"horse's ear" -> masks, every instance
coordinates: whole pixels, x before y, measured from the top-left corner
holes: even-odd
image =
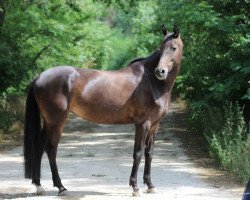
[[[168,32],[165,26],[166,25],[162,25],[162,32],[164,36],[166,36]]]
[[[175,39],[176,38],[179,36],[179,30],[177,26],[178,25],[174,25],[174,29],[173,30]]]

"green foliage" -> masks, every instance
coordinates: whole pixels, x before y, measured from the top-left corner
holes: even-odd
[[[124,67],[124,65],[128,64],[128,62],[135,55],[132,55],[131,50],[133,48],[134,42],[135,41],[133,38],[129,38],[125,36],[125,35],[118,31],[117,31],[115,35],[110,39],[110,49],[111,49],[108,57],[109,63],[110,64],[106,67],[101,68],[104,69],[118,69],[122,67]]]
[[[21,99],[16,96],[8,95],[5,93],[4,92],[2,96],[0,96],[0,135],[8,133],[8,131],[12,128],[13,124],[18,123],[16,122],[21,122],[23,121],[22,112],[23,114],[23,109]]]
[[[132,31],[135,36],[137,42],[137,46],[135,48],[135,55],[140,56],[146,56],[153,52],[157,47],[159,44],[162,37],[162,35],[160,31],[162,26],[158,24],[158,19],[157,12],[159,9],[158,5],[156,1],[140,1],[138,5],[136,12],[136,15],[132,18],[132,22],[133,26]]]
[[[125,37],[121,35],[118,29],[111,29],[105,21],[98,20],[104,16],[104,5],[99,3],[94,3],[90,0],[82,1],[78,0],[74,1],[63,0],[51,1],[53,0],[35,1],[29,1],[19,0],[15,2],[6,1],[2,7],[5,14],[2,25],[0,25],[0,61],[1,83],[0,92],[6,91],[9,87],[13,87],[19,90],[23,90],[29,82],[31,78],[37,75],[42,71],[50,67],[58,65],[70,65],[88,68],[88,67],[102,69],[106,69],[116,61],[110,60],[114,45],[112,43],[117,38],[127,41]],[[126,47],[127,44],[121,43]]]
[[[246,124],[243,118],[243,114],[238,104],[227,103],[223,108],[216,107],[202,104],[196,105],[192,104],[190,107],[190,116],[189,120],[191,126],[195,124],[194,131],[199,131],[203,132],[209,144],[211,154],[215,156],[219,160],[223,167],[232,171],[237,175],[240,180],[247,180],[250,175],[250,156],[249,152],[250,148],[250,143],[247,142],[250,135],[247,133]]]

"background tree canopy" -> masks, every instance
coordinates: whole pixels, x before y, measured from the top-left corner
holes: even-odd
[[[180,74],[176,82],[175,93],[185,99],[188,103],[190,125],[193,130],[203,134],[208,140],[211,152],[218,156],[224,166],[228,168],[234,158],[233,155],[229,155],[227,146],[232,147],[230,152],[237,150],[233,149],[240,146],[239,152],[246,157],[245,165],[250,166],[249,143],[247,143],[250,115],[250,37],[249,16],[250,4],[248,0],[197,0],[193,1],[179,0],[174,1],[166,0],[30,0],[0,0],[0,114],[0,129],[6,133],[15,121],[23,119],[16,117],[18,112],[11,105],[11,101],[20,106],[23,102],[15,101],[25,95],[25,90],[32,79],[47,68],[58,65],[69,65],[87,68],[93,68],[109,70],[125,67],[132,58],[147,56],[156,49],[162,38],[160,26],[164,23],[171,31],[174,24],[179,26],[184,44],[184,55]],[[250,168],[245,167],[244,175],[240,176],[244,181],[250,174]],[[225,161],[221,158],[221,154],[229,159]],[[228,144],[227,139],[234,142]],[[227,130],[228,125],[233,129]]]

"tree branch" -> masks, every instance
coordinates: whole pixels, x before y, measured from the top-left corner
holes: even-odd
[[[32,37],[43,30],[44,29],[39,29],[29,35],[25,38],[23,40],[24,42],[28,40],[28,39]]]
[[[41,49],[36,55],[31,63],[32,67],[35,63],[40,57],[43,53],[43,52],[47,50],[51,45],[50,44],[46,46]]]

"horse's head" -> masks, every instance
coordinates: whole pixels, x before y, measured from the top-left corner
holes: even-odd
[[[156,77],[160,80],[165,80],[167,77],[169,72],[180,65],[182,57],[182,50],[183,46],[182,41],[180,37],[179,31],[177,26],[174,26],[173,33],[172,32],[168,32],[165,26],[163,24],[162,29],[162,31],[164,35],[164,39],[160,46],[159,50],[161,55],[158,66],[155,69],[155,73]]]

